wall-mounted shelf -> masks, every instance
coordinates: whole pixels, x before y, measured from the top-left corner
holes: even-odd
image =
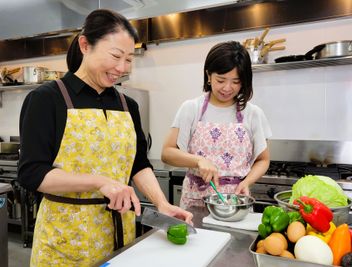
[[[31,90],[41,85],[42,84],[26,84],[24,85],[5,86],[0,86],[0,109],[2,106],[2,93],[6,91],[10,91],[14,92],[16,91]],[[120,84],[125,81],[128,81],[129,79],[129,74],[122,76],[116,81],[116,84]]]
[[[5,86],[0,86],[0,109],[2,106],[2,96],[3,92],[10,91],[15,92],[17,91],[30,90],[34,89],[40,85],[41,84],[29,84],[27,85],[23,85]]]
[[[331,58],[312,60],[301,61],[291,62],[280,63],[260,64],[256,64],[252,65],[253,72],[264,72],[268,71],[289,70],[306,68],[321,67],[332,66],[345,65],[352,64],[352,56],[346,56],[348,57]]]

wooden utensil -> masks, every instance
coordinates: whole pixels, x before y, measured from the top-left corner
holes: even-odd
[[[272,47],[268,50],[270,51],[274,51],[285,50],[286,47],[284,46],[280,46],[276,47]]]
[[[275,45],[276,44],[285,42],[287,40],[284,38],[280,39],[274,40],[273,41],[269,41],[267,45],[269,45],[271,47]]]
[[[268,33],[270,29],[269,27],[267,28],[266,28],[259,38],[259,46],[264,40],[264,39]]]

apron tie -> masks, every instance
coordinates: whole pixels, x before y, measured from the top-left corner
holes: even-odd
[[[45,193],[44,196],[48,200],[60,203],[78,205],[90,205],[109,204],[110,200],[106,197],[102,198],[82,198],[80,199],[76,198],[72,198],[54,195]],[[121,214],[115,210],[110,209],[106,205],[106,210],[112,213],[112,217],[114,228],[114,251],[124,246],[123,233],[123,226],[122,221]],[[130,210],[134,210],[133,206]]]
[[[209,182],[207,185],[204,181],[201,176],[197,176],[189,172],[187,172],[187,177],[189,178],[191,186],[192,185],[197,185],[199,190],[199,191],[203,191],[207,189],[210,185]],[[219,178],[219,184],[223,186],[223,185],[234,184],[239,184],[243,178],[236,176],[222,176],[220,177]]]

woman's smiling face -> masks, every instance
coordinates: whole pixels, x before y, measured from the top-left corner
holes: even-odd
[[[100,40],[93,46],[86,43],[86,46],[81,44],[81,50],[83,54],[82,69],[84,73],[83,78],[89,85],[99,91],[103,90],[107,87],[110,87],[114,85],[120,77],[130,72],[134,53],[134,47],[135,43],[133,38],[125,30],[120,30],[120,31],[108,34],[104,38]]]
[[[224,74],[211,73],[213,74],[207,76],[211,86],[211,93],[210,102],[215,105],[225,107],[234,104],[234,98],[239,92],[241,88],[241,83],[236,67],[230,71]]]

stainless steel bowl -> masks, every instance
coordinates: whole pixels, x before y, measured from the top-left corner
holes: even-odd
[[[205,197],[203,199],[206,205],[208,210],[213,218],[222,221],[239,221],[245,218],[255,201],[253,197],[242,195],[237,195],[237,204],[231,204],[225,205],[220,199],[217,194],[213,194]],[[234,194],[223,194],[226,200],[229,200],[229,203],[233,203],[231,201]]]
[[[352,205],[352,200],[348,198],[348,205],[346,206],[338,207],[334,208],[330,208],[333,213],[334,217],[333,216],[333,221],[335,225],[339,225],[344,223],[348,223],[348,218],[350,209]],[[283,191],[278,193],[274,195],[274,199],[278,202],[279,206],[283,207],[286,210],[290,210],[288,211],[294,210],[298,210],[299,206],[288,203],[290,199],[292,194],[292,190],[288,190],[290,191]]]

